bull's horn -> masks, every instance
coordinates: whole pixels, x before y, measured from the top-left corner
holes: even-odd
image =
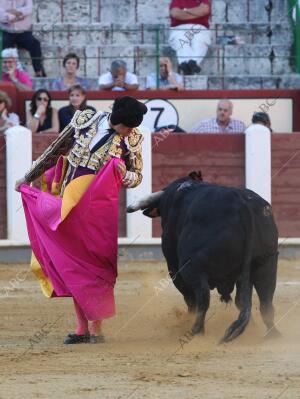
[[[131,213],[141,209],[144,209],[150,206],[151,204],[160,199],[160,198],[164,192],[163,191],[159,191],[159,192],[152,193],[149,195],[143,198],[132,204],[127,207],[127,213]]]

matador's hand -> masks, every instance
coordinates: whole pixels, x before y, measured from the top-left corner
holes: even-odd
[[[126,171],[126,166],[123,164],[125,163],[119,162],[117,166],[118,169],[122,176],[122,180],[124,178],[127,170]]]
[[[15,190],[18,192],[20,192],[20,186],[25,183],[26,183],[26,182],[25,178],[20,178],[22,179],[17,180],[15,184]]]

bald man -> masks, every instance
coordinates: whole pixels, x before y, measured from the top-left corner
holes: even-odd
[[[233,103],[229,100],[219,100],[217,108],[217,113],[216,118],[212,118],[203,120],[192,128],[191,131],[193,133],[243,133],[246,128],[245,124],[241,121],[230,117],[233,112]]]

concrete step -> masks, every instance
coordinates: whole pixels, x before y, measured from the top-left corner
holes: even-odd
[[[289,21],[288,10],[289,12],[289,0],[277,0],[270,2],[269,0],[212,0],[212,21],[221,23],[226,22],[234,23],[255,22],[268,22],[283,23]],[[272,7],[269,6],[272,2]]]
[[[126,24],[107,24],[97,23],[76,25],[72,24],[59,23],[55,25],[35,24],[34,28],[36,36],[41,40],[45,59],[45,66],[50,76],[55,76],[61,72],[61,61],[66,52],[75,51],[81,57],[80,73],[87,76],[98,75],[108,70],[111,60],[120,57],[127,61],[129,70],[145,75],[151,72],[155,67],[156,41],[159,40],[159,48],[160,54],[167,54],[174,58],[174,53],[168,46],[169,29],[166,25],[144,24]],[[234,23],[220,23],[212,26],[212,33],[213,43],[202,66],[203,73],[209,75],[232,74],[255,74],[259,69],[264,74],[292,73],[289,63],[290,51],[293,39],[289,25],[285,23],[281,24],[251,23],[246,24]],[[227,44],[231,38],[237,38],[240,44],[236,45]],[[160,27],[159,33],[155,30]]]
[[[265,89],[300,89],[300,74],[290,74],[288,75],[266,75],[230,76],[222,76],[214,77],[212,76],[208,77],[208,89],[217,90],[231,90],[252,89],[256,90]]]
[[[185,76],[184,79],[186,89],[195,90],[216,89],[214,90],[229,89],[283,89],[287,88],[292,89],[300,89],[300,74],[292,74],[290,75],[284,74],[282,75],[263,75],[219,76],[216,77],[212,76],[199,75],[195,76]],[[51,90],[54,78],[34,78],[33,81],[35,90],[41,88],[45,88]],[[89,78],[89,84],[92,90],[98,90],[98,77],[93,78]],[[146,81],[146,76],[139,76],[140,89],[145,89]]]
[[[219,44],[223,41],[225,44],[224,36],[230,38],[231,36],[235,37],[242,42],[252,44],[258,44],[275,45],[284,44],[287,46],[292,45],[293,41],[293,33],[290,24],[286,23],[246,23],[242,24],[220,23],[216,23],[212,28],[212,33],[214,42]]]
[[[100,0],[82,0],[78,1],[70,0],[39,0],[35,2],[35,21],[38,22],[58,23],[56,22],[75,23],[79,21],[88,24],[95,22],[108,22],[113,21],[117,23],[125,21],[131,24],[136,22],[145,23],[162,23],[169,24],[169,8],[170,0],[151,1],[147,0]],[[212,22],[232,22],[236,23],[253,22],[284,22],[288,21],[288,14],[289,0],[272,0],[272,8],[268,7],[271,1],[265,0],[212,0]]]
[[[53,77],[59,75],[62,71],[62,60],[66,52],[75,52],[80,58],[80,63],[79,74],[86,76],[97,76],[109,70],[111,61],[115,59],[122,59],[127,62],[129,72],[132,71],[140,75],[146,75],[154,71],[156,66],[156,49],[155,45],[146,44],[134,46],[128,46],[114,44],[105,46],[70,46],[68,49],[53,45],[42,45],[45,68],[49,77]],[[215,45],[210,46],[208,53],[202,64],[202,73],[205,75],[230,75],[234,74],[238,75],[279,74],[288,74],[294,72],[290,64],[291,60],[291,49],[284,45],[266,45],[244,44],[242,45],[227,45],[223,46]],[[31,61],[27,52],[21,51],[20,56],[24,63],[27,70],[32,73]],[[160,46],[160,54],[169,55],[174,61],[175,53],[167,46]]]
[[[154,44],[158,41],[164,45],[168,44],[169,30],[169,26],[161,24],[130,24],[126,23],[120,24],[105,24],[101,23],[81,24],[71,24],[59,23],[54,25],[50,24],[34,24],[33,28],[35,36],[43,43],[50,45],[59,44],[61,47],[66,46],[73,46],[76,42],[76,46],[85,46],[86,44],[98,46],[119,44],[129,45]],[[256,44],[282,44],[291,45],[293,41],[292,30],[290,24],[284,23],[280,24],[268,23],[217,23],[211,25],[211,33],[213,43],[222,44],[226,44],[231,37],[236,37],[241,41],[245,43]]]

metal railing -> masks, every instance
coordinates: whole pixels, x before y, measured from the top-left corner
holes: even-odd
[[[299,0],[290,0],[290,10],[294,36],[294,48],[295,68],[297,73],[300,73],[300,4]]]
[[[1,53],[3,48],[3,32],[1,28],[0,29],[0,55]],[[0,79],[2,79],[2,62],[0,62]],[[0,56],[1,58],[1,55]]]

